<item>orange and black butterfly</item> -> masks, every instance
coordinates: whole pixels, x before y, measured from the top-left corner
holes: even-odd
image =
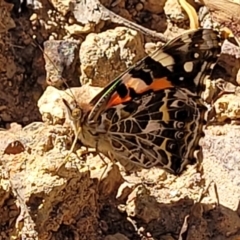
[[[199,141],[204,135],[203,130],[206,120],[207,109],[201,96],[205,89],[205,77],[211,73],[213,65],[217,62],[221,49],[222,40],[214,30],[208,29],[199,29],[193,31],[189,31],[170,41],[162,47],[140,61],[118,77],[106,87],[86,105],[80,106],[79,119],[73,119],[71,106],[64,100],[65,104],[72,119],[79,127],[78,138],[85,146],[95,148],[106,156],[121,163],[128,170],[134,170],[138,168],[150,168],[154,166],[159,166],[174,174],[180,174],[186,166],[202,160],[202,149]]]

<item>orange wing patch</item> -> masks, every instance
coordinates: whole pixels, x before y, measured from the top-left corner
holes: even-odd
[[[125,82],[124,83],[127,88],[127,89],[132,88],[137,94],[141,94],[145,92],[150,90],[154,91],[158,91],[160,90],[174,87],[170,81],[165,77],[164,78],[160,78],[154,79],[152,83],[149,85],[146,84],[142,79],[136,78],[131,78],[129,79]],[[130,92],[128,91],[127,95],[122,98],[122,96],[121,98],[117,92],[116,92],[113,94],[107,105],[107,108],[109,108],[117,105],[131,100]]]

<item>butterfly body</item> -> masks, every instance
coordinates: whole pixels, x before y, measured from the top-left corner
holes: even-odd
[[[87,107],[81,107],[82,113],[81,117],[77,122],[79,126],[78,137],[84,146],[96,148],[101,153],[114,160],[119,162],[128,170],[134,170],[140,168],[150,168],[154,166],[159,166],[174,174],[180,174],[186,166],[202,160],[202,151],[200,143],[200,139],[204,136],[203,129],[206,123],[207,108],[202,98],[202,94],[205,89],[205,77],[211,73],[212,65],[216,62],[221,50],[220,41],[217,33],[210,29],[198,29],[184,34],[171,41],[159,49],[130,68],[102,90],[96,97],[92,99]],[[71,112],[69,106],[67,106],[69,114]]]

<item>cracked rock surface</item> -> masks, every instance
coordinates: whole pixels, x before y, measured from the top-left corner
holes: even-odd
[[[21,2],[13,4],[0,0],[0,153],[0,239],[44,239],[137,240],[153,239],[175,240],[179,239],[192,240],[236,240],[240,238],[240,160],[239,139],[240,135],[239,120],[239,88],[224,85],[224,89],[232,92],[218,99],[215,105],[214,125],[208,126],[203,143],[204,150],[203,175],[196,171],[195,166],[190,166],[181,176],[177,177],[157,168],[142,170],[135,174],[126,173],[121,166],[100,155],[93,149],[88,149],[78,142],[73,152],[68,156],[74,138],[74,134],[63,104],[63,97],[72,105],[76,103],[88,103],[103,87],[137,61],[164,43],[165,40],[173,37],[187,29],[189,23],[186,14],[175,0],[117,0],[62,1],[52,0],[26,1],[27,7]],[[239,67],[239,60],[235,59],[237,55],[231,47],[227,47],[215,76],[228,80],[233,83],[240,82],[239,75],[235,77]],[[215,91],[215,87],[209,84],[207,93],[212,97],[219,93]],[[210,7],[215,5],[213,0]]]

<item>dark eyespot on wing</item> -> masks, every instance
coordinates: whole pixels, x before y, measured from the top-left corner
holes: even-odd
[[[166,149],[167,151],[175,153],[173,154],[175,155],[179,155],[179,147],[176,141],[168,140],[167,139]]]

